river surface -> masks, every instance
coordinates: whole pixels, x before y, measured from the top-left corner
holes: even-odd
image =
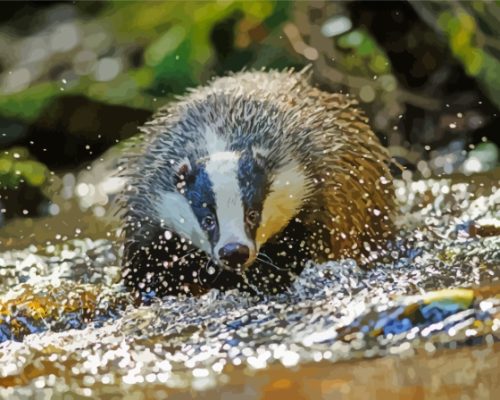
[[[164,398],[265,399],[363,399],[370,398],[441,399],[500,399],[500,330],[500,170],[482,175],[410,182],[397,181],[397,193],[401,207],[400,232],[388,256],[366,271],[361,269],[352,260],[316,265],[309,263],[289,291],[277,296],[252,296],[236,291],[223,293],[213,290],[200,297],[166,298],[137,308],[120,283],[120,245],[108,231],[77,229],[77,237],[58,234],[57,240],[47,240],[58,229],[74,232],[74,224],[82,223],[83,217],[70,222],[67,214],[5,227],[0,236],[0,399],[87,398],[128,399]]]

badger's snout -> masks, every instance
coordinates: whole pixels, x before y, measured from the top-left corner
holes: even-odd
[[[238,268],[242,267],[246,264],[250,257],[250,251],[249,247],[245,245],[240,243],[235,242],[233,243],[229,243],[222,247],[219,251],[219,259],[224,263],[231,267]]]

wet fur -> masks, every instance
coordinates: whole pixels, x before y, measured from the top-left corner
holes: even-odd
[[[326,93],[310,85],[307,72],[296,73],[292,71],[244,72],[214,80],[208,86],[195,89],[175,103],[159,111],[152,120],[143,127],[144,140],[124,158],[123,176],[130,182],[122,197],[125,226],[124,277],[126,285],[135,291],[157,295],[183,292],[196,293],[211,287],[226,289],[237,287],[247,290],[277,291],[287,287],[308,258],[318,262],[330,259],[353,258],[366,266],[392,234],[392,220],[395,207],[389,156],[369,127],[367,119],[357,106],[356,100],[340,93]],[[267,262],[258,260],[249,268],[245,278],[233,272],[216,268],[216,274],[209,274],[211,262],[206,255],[173,231],[171,240],[165,240],[164,232],[170,228],[168,223],[161,223],[154,211],[163,192],[177,192],[175,167],[186,159],[197,160],[207,157],[209,146],[218,147],[217,138],[230,143],[232,151],[242,151],[263,158],[266,172],[272,174],[292,161],[298,164],[306,180],[307,194],[296,214],[278,234],[263,245],[260,253],[265,253]],[[199,133],[203,129],[210,129],[211,140],[203,141],[208,136]],[[171,261],[169,268],[165,268],[165,261]],[[286,199],[276,199],[281,205]]]

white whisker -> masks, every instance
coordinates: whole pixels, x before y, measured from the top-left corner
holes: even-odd
[[[197,277],[199,282],[202,283],[201,280],[201,272],[202,268],[206,270],[211,260],[211,258],[208,258],[206,264],[203,266],[201,266],[201,263],[197,273],[198,274]]]
[[[221,273],[225,270],[229,270],[229,269],[223,266],[219,266],[219,271],[217,275],[216,276],[213,281],[215,281],[220,277]]]
[[[272,267],[276,269],[276,270],[283,271],[288,271],[288,269],[286,268],[281,268],[276,265],[270,261],[267,261],[270,260],[271,260],[270,257],[262,253],[259,253],[266,256],[267,257],[268,260],[267,260],[258,257],[256,259],[263,263]]]

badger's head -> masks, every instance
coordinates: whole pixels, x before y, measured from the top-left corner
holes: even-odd
[[[290,158],[285,159],[278,163],[268,161],[273,155],[261,148],[252,147],[237,151],[215,151],[200,159],[192,159],[186,158],[176,163],[174,170],[176,191],[162,193],[158,210],[160,217],[169,227],[188,239],[207,254],[219,266],[240,272],[251,266],[257,258],[261,247],[286,227],[290,220],[299,213],[310,190],[309,182],[304,169],[298,162]]]

